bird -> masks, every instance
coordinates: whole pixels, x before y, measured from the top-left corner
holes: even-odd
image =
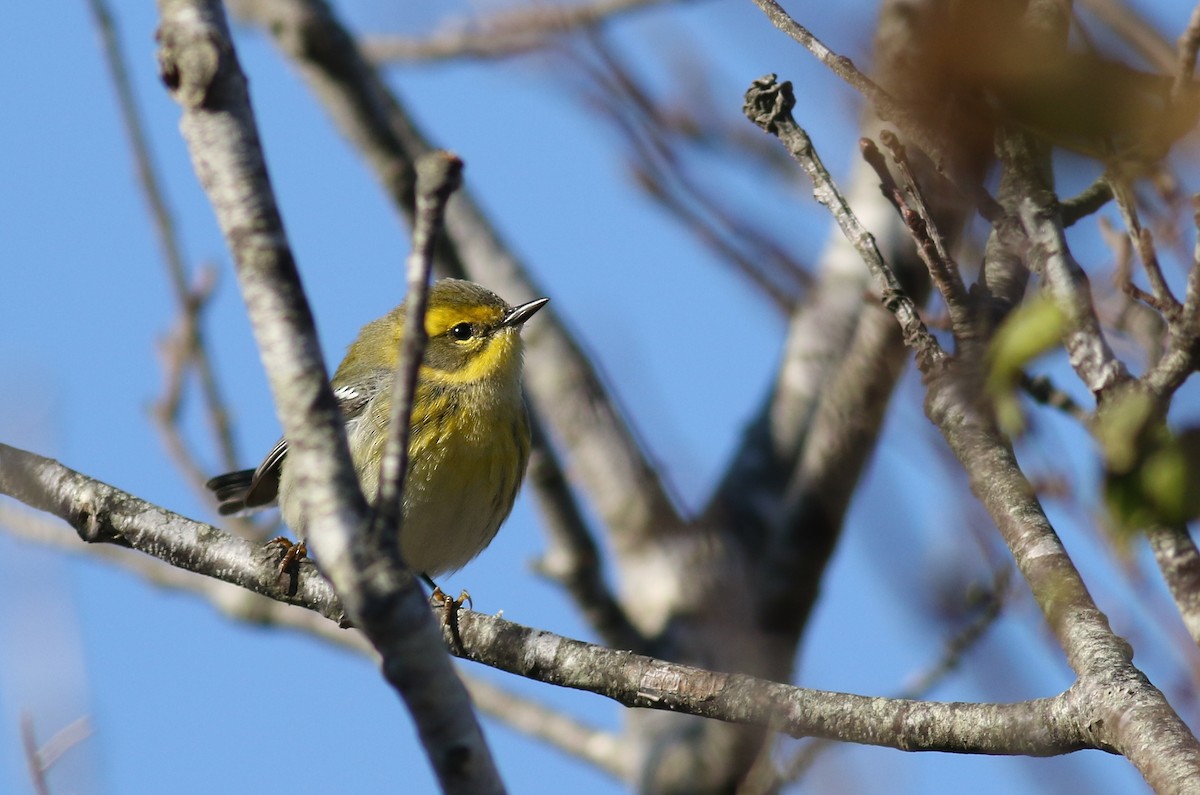
[[[521,384],[523,358],[521,327],[550,300],[543,297],[514,307],[477,282],[444,278],[430,285],[425,320],[428,341],[418,373],[410,424],[408,469],[402,501],[400,548],[405,563],[435,588],[432,578],[459,570],[484,550],[512,509],[530,454],[530,427]],[[362,328],[330,381],[342,414],[354,466],[366,499],[373,504],[379,489],[380,465],[388,436],[393,388],[406,314],[404,303]],[[218,501],[220,515],[242,514],[278,503],[283,520],[299,539],[305,536],[307,524],[295,470],[289,465],[287,438],[280,438],[257,467],[219,475],[206,483]]]

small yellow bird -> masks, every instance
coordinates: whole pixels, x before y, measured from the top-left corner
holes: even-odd
[[[413,405],[400,546],[407,565],[427,579],[462,568],[488,545],[511,510],[527,464],[530,448],[529,423],[521,388],[522,355],[521,326],[550,299],[543,298],[513,307],[478,283],[445,278],[430,287],[425,323],[429,340],[419,372]],[[380,466],[387,437],[394,379],[403,332],[405,309],[402,305],[362,328],[330,382],[343,414],[352,458],[366,498],[373,503],[378,491]],[[222,516],[267,506],[278,500],[284,522],[301,538],[307,525],[293,474],[288,468],[286,439],[280,439],[258,467],[217,476],[206,484],[217,496]]]

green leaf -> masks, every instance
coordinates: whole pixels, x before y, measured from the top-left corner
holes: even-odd
[[[989,349],[986,390],[994,405],[998,424],[1003,431],[1011,436],[1020,435],[1024,430],[1024,418],[1017,395],[1017,387],[1027,363],[1059,345],[1066,328],[1066,316],[1051,300],[1037,295],[1014,310],[996,332]]]

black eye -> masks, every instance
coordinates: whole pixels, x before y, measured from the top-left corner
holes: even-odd
[[[475,333],[475,329],[473,325],[469,323],[463,322],[452,327],[449,332],[452,337],[459,341],[464,341],[470,339]]]

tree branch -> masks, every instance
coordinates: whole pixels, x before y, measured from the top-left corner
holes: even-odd
[[[533,5],[495,13],[487,17],[452,22],[441,31],[422,38],[395,36],[371,36],[362,43],[364,56],[376,63],[419,62],[465,58],[498,58],[534,51],[548,46],[553,37],[579,30],[593,27],[630,12],[665,4],[676,0],[597,0],[593,2],[564,5]]]
[[[539,702],[525,698],[480,678],[464,675],[464,681],[478,709],[514,729],[584,761],[620,780],[627,780],[631,773],[630,766],[631,756],[622,737],[579,722]]]
[[[1154,526],[1146,529],[1146,535],[1163,578],[1167,585],[1182,620],[1193,642],[1200,646],[1200,553],[1186,526],[1180,527]]]
[[[271,555],[258,545],[205,524],[195,522],[74,471],[58,462],[0,443],[0,492],[68,522],[84,542],[114,544],[139,550],[182,570],[213,576],[220,571],[219,579],[287,604],[302,605],[339,624],[346,623],[345,613],[331,586],[310,567],[303,567],[294,584],[282,583]]]
[[[149,210],[180,316],[168,353],[166,395],[155,405],[154,416],[165,437],[168,448],[198,493],[208,495],[203,486],[206,479],[178,430],[182,387],[187,370],[195,368],[205,409],[219,458],[226,469],[237,467],[238,459],[226,402],[214,371],[200,320],[214,281],[214,273],[201,269],[195,286],[190,285],[188,272],[175,224],[157,173],[142,117],[131,85],[115,23],[105,0],[88,0],[102,44],[102,51],[117,98],[119,112],[134,162],[138,183]]]
[[[381,653],[384,673],[408,706],[439,782],[446,792],[500,792],[504,790],[466,693],[448,658],[437,649],[437,630],[420,587],[410,572],[393,565],[355,565],[370,561],[358,530],[366,525],[368,510],[352,466],[340,413],[329,386],[307,305],[272,193],[247,92],[220,4],[211,0],[160,0],[159,63],[164,82],[183,109],[181,128],[202,186],[207,192],[234,258],[240,285],[289,447],[288,455],[314,548],[354,620]]]
[[[1097,741],[1127,756],[1156,791],[1176,791],[1200,774],[1200,745],[1164,697],[1131,662],[1129,646],[1111,632],[1107,619],[1096,605],[1018,465],[1006,439],[972,399],[971,365],[968,361],[927,375],[926,411],[966,470],[973,491],[990,513],[1077,676],[1082,720]],[[1117,714],[1129,716],[1128,720],[1114,719]]]
[[[905,293],[892,269],[883,259],[872,236],[859,222],[817,155],[807,134],[795,121],[791,114],[795,101],[790,82],[777,83],[774,75],[768,75],[754,82],[747,94],[744,110],[749,119],[769,133],[777,136],[814,184],[814,197],[830,211],[842,232],[856,248],[871,274],[881,285],[881,301],[898,319],[907,344],[915,351],[922,369],[944,359],[946,354],[921,321],[918,308]]]
[[[407,264],[405,314],[402,342],[392,386],[388,435],[381,463],[378,495],[375,503],[370,526],[371,544],[398,555],[397,543],[403,520],[402,503],[409,464],[409,450],[412,408],[420,367],[428,339],[425,324],[429,284],[434,258],[434,247],[443,224],[446,204],[462,182],[462,161],[449,152],[429,152],[417,161],[416,203],[411,252]]]
[[[1012,704],[937,703],[862,696],[801,688],[738,674],[719,673],[602,647],[470,612],[460,620],[461,656],[516,674],[600,694],[626,706],[680,712],[777,730],[794,737],[821,737],[911,751],[932,750],[990,754],[1058,755],[1087,747],[1078,727],[1070,717],[1070,691],[1055,697]]]
[[[1090,747],[1109,748],[1092,737],[1093,727],[1075,715],[1083,706],[1072,690],[1055,697],[1010,704],[939,703],[862,696],[799,688],[744,675],[720,673],[573,640],[471,611],[461,611],[456,627],[443,626],[443,639],[465,658],[543,682],[601,694],[627,706],[679,712],[778,730],[794,736],[812,736],[912,750],[947,750],[965,753],[1055,755]],[[170,563],[339,620],[344,613],[327,582],[309,568],[303,570],[294,593],[277,585],[278,568],[260,548],[216,528],[181,517],[39,456],[0,444],[0,492],[68,520],[86,542],[127,545]]]
[[[1066,317],[1067,329],[1063,341],[1072,367],[1085,385],[1099,400],[1112,389],[1129,382],[1130,376],[1123,363],[1116,357],[1105,338],[1094,308],[1088,277],[1069,250],[1056,199],[1045,170],[1036,164],[1041,159],[1031,151],[1033,144],[1026,133],[1009,133],[1001,148],[1005,170],[1014,178],[1014,194],[1020,197],[1014,210],[1019,216],[1030,246],[1028,257],[1032,267],[1042,275],[1046,293]]]

